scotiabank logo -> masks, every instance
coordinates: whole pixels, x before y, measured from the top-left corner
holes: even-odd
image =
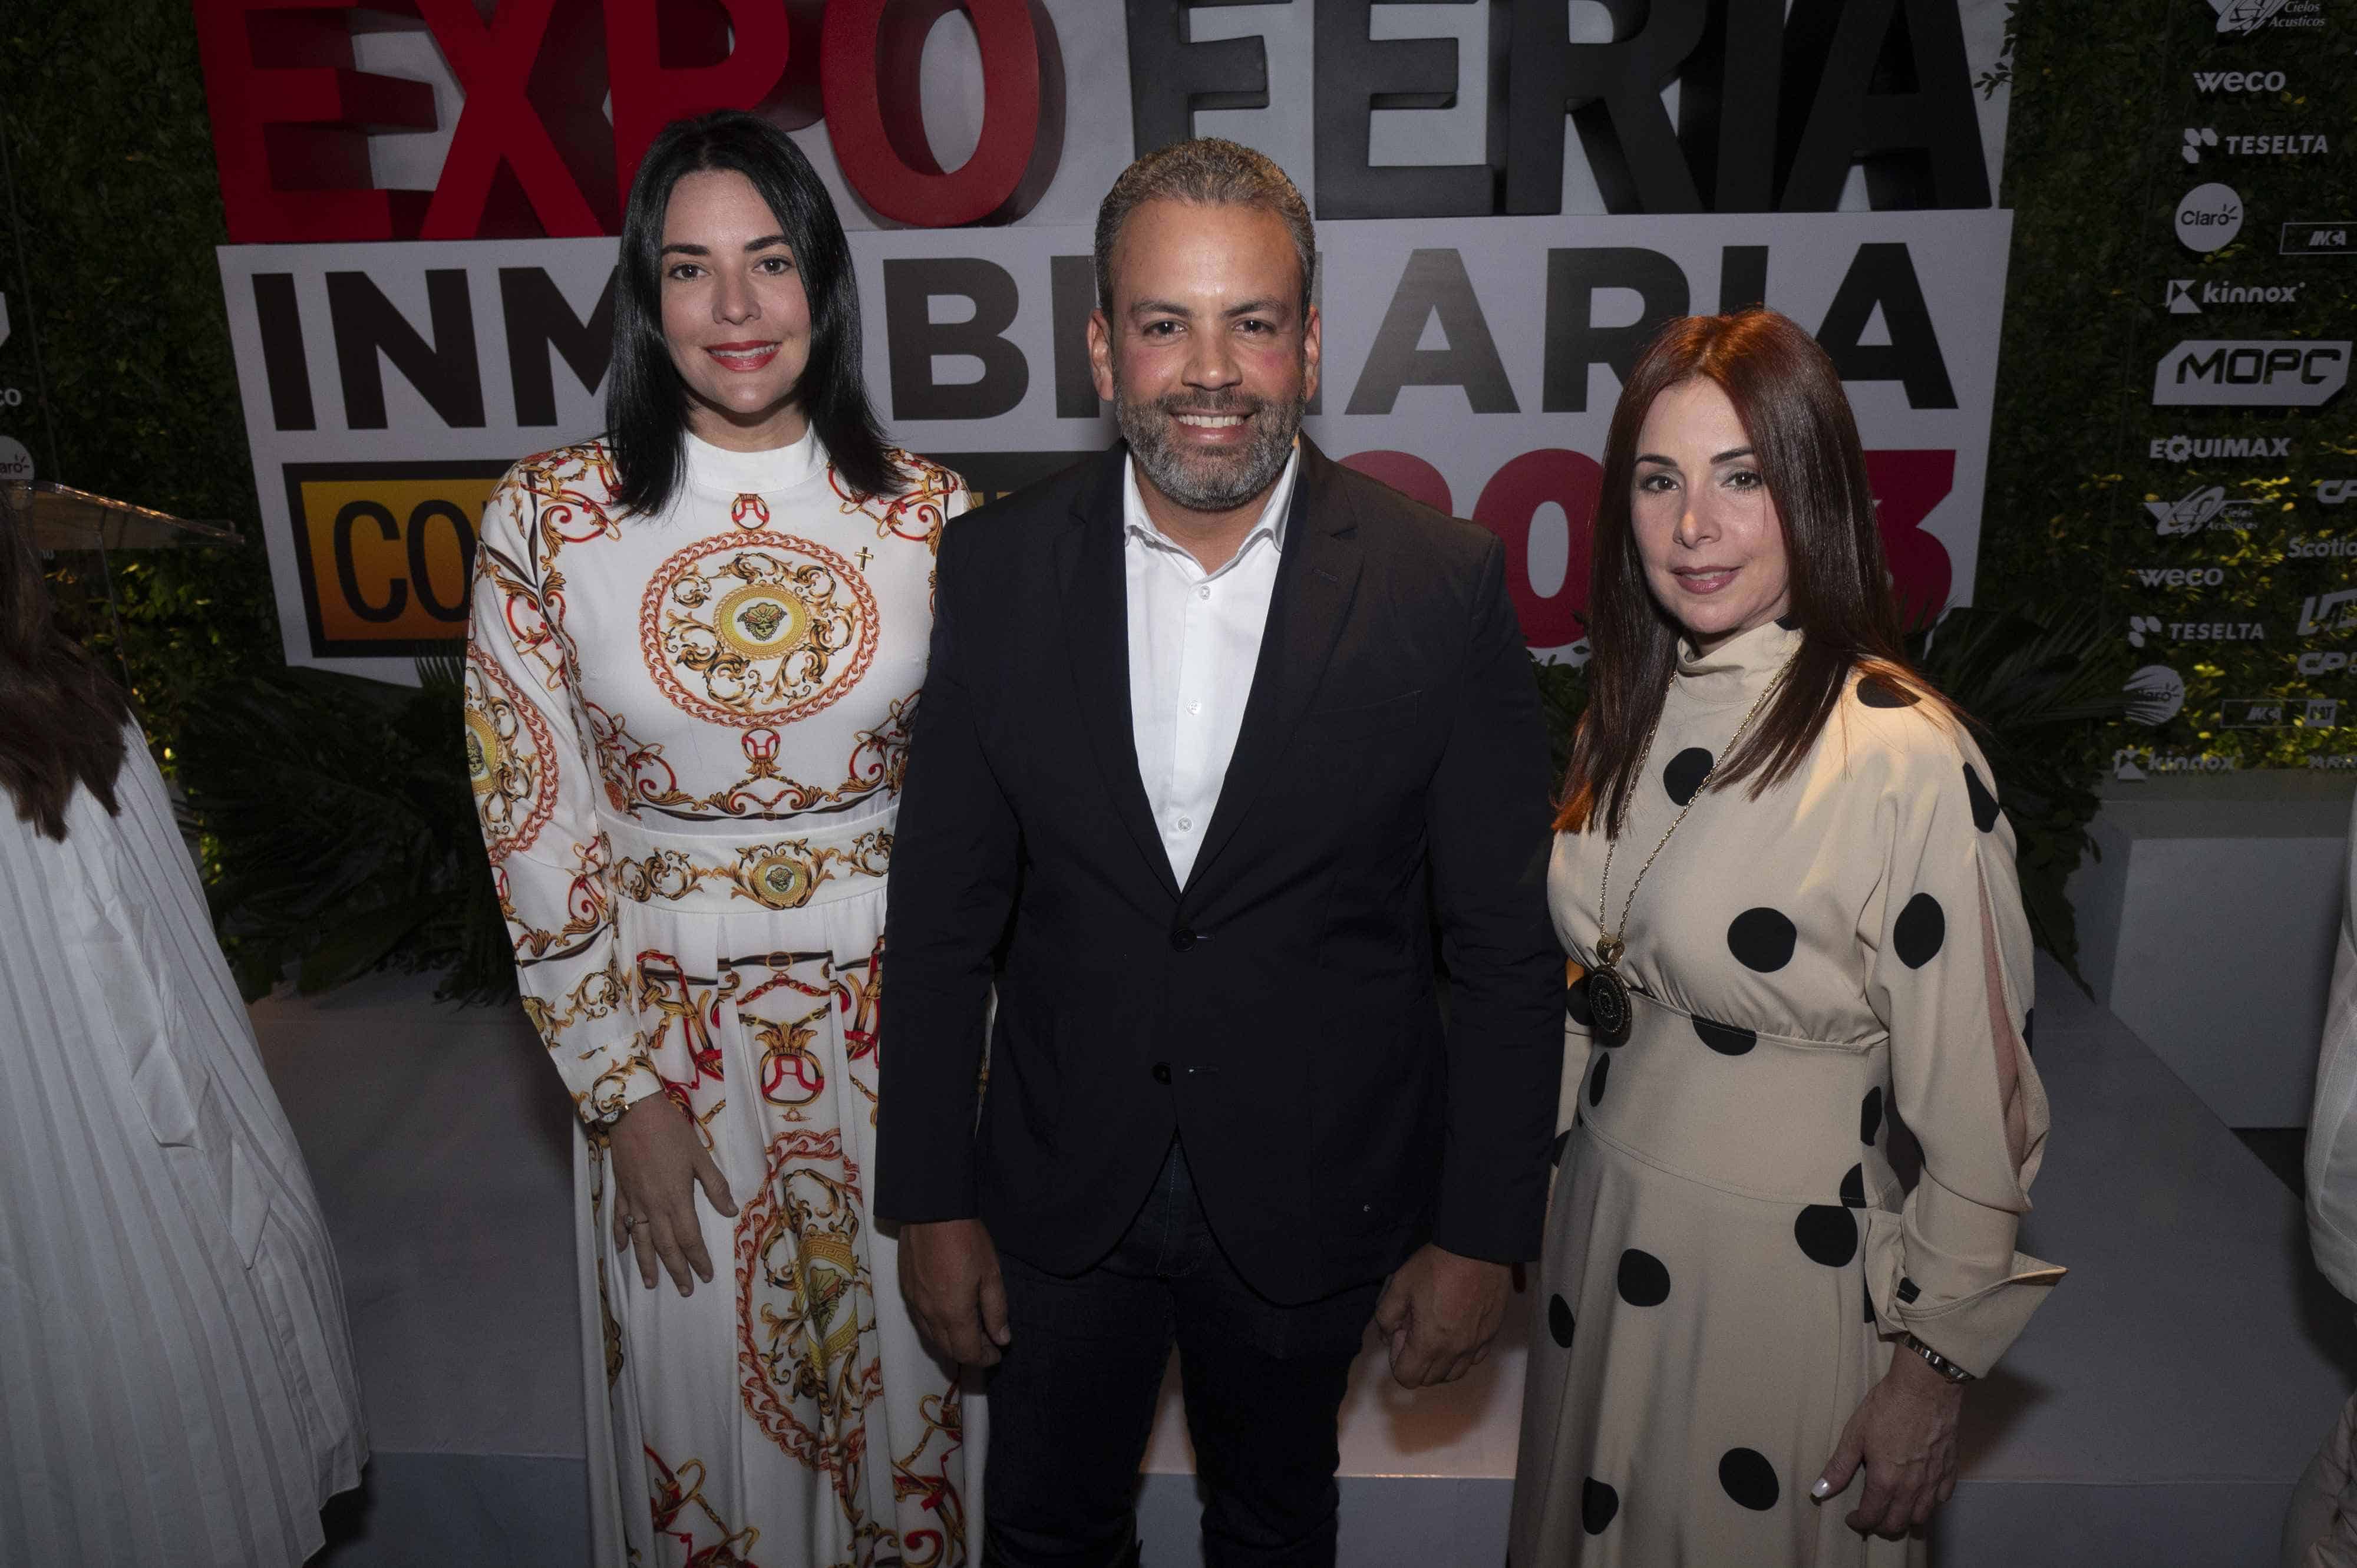
[[[2347,384],[2351,341],[2252,340],[2199,340],[2181,342],[2161,360],[2156,370],[2152,401],[2158,406],[2315,407],[2326,403]]]

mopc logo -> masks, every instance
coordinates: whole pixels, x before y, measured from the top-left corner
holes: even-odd
[[[2221,92],[2234,93],[2279,92],[2287,90],[2287,78],[2283,70],[2265,71],[2196,71],[2191,74],[2197,92],[2207,94]]]
[[[2148,499],[2144,504],[2156,521],[2156,532],[2164,537],[2190,536],[2211,529],[2242,532],[2255,526],[2255,506],[2248,500],[2228,500],[2222,485],[2196,489],[2175,502]]]
[[[2309,596],[2304,600],[2298,634],[2303,638],[2342,633],[2357,629],[2357,589],[2348,589],[2319,596]]]
[[[2322,0],[2208,0],[2217,17],[2216,31],[2222,35],[2248,36],[2268,27],[2299,29],[2320,29],[2324,25]]]
[[[2304,284],[2279,285],[2242,285],[2190,279],[2170,279],[2167,285],[2166,304],[2170,314],[2203,314],[2204,306],[2298,305]]]
[[[2222,458],[2287,458],[2291,456],[2292,437],[2197,437],[2182,434],[2149,439],[2148,452],[2149,459],[2180,464]]]
[[[2144,567],[2133,569],[2133,574],[2143,587],[2179,589],[2223,586],[2226,575],[2221,567],[2195,568]]]
[[[2233,242],[2244,222],[2244,207],[2238,192],[2225,184],[2213,182],[2193,188],[2182,198],[2175,214],[2176,231],[2180,242],[2190,250],[2207,255]]]
[[[2219,406],[2315,407],[2327,402],[2345,386],[2348,378],[2351,341],[2272,340],[2191,340],[2181,342],[2158,364],[2151,400],[2156,406]]]

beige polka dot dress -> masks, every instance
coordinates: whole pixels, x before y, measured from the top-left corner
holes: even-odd
[[[1986,1373],[2063,1272],[2013,1250],[2047,1132],[2047,1104],[2030,1060],[2032,953],[2014,868],[2014,840],[1978,750],[1961,729],[1896,682],[1870,675],[1852,681],[1801,768],[1752,800],[1752,779],[1703,795],[1658,857],[1622,929],[1635,1018],[1625,1045],[1592,1041],[1574,987],[1547,1251],[1529,1299],[1535,1314],[1512,1531],[1512,1565],[1891,1564],[1922,1562],[1922,1544],[1862,1538],[1844,1524],[1865,1480],[1820,1506],[1808,1497],[1850,1416],[1910,1330],[1961,1367]],[[1615,921],[1637,870],[1802,639],[1773,623],[1678,664],[1652,754],[1632,796],[1608,895]],[[1593,966],[1606,839],[1595,830],[1557,835],[1549,887],[1558,933],[1577,963]],[[1906,1192],[1888,1158],[1894,1112],[1922,1144],[1923,1174]]]

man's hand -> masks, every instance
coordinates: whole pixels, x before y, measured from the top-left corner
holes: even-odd
[[[904,1224],[900,1229],[899,1280],[916,1327],[930,1346],[961,1364],[986,1367],[998,1363],[1001,1348],[1011,1342],[1006,1294],[994,1243],[979,1219]]]
[[[1467,1258],[1428,1243],[1405,1262],[1386,1284],[1373,1319],[1388,1338],[1393,1377],[1403,1386],[1411,1389],[1454,1381],[1487,1358],[1491,1344],[1500,1327],[1512,1283],[1509,1265]]]
[[[633,1254],[646,1289],[656,1287],[659,1262],[683,1297],[691,1294],[697,1278],[709,1284],[716,1277],[694,1208],[694,1192],[699,1184],[716,1212],[731,1218],[738,1212],[726,1181],[704,1143],[701,1132],[668,1096],[658,1092],[635,1101],[612,1125],[608,1148],[614,1179],[613,1231],[617,1252]]]

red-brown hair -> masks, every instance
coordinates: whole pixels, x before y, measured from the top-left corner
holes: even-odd
[[[1749,440],[1781,523],[1788,566],[1791,615],[1803,642],[1780,693],[1710,782],[1714,790],[1752,778],[1752,796],[1793,774],[1835,710],[1852,671],[1864,666],[1945,713],[1945,705],[1904,660],[1860,439],[1837,370],[1812,337],[1780,313],[1754,307],[1733,315],[1673,319],[1643,349],[1628,377],[1609,425],[1591,549],[1589,700],[1574,744],[1556,828],[1582,832],[1600,804],[1608,833],[1617,833],[1635,780],[1640,751],[1656,724],[1674,664],[1681,628],[1649,589],[1631,519],[1635,455],[1645,417],[1659,394],[1691,379],[1706,379],[1726,392]]]
[[[85,787],[112,815],[118,808],[114,784],[126,756],[127,699],[97,661],[56,626],[38,563],[18,525],[0,514],[0,791],[12,800],[16,816],[53,840],[66,838],[66,812],[77,789]]]

